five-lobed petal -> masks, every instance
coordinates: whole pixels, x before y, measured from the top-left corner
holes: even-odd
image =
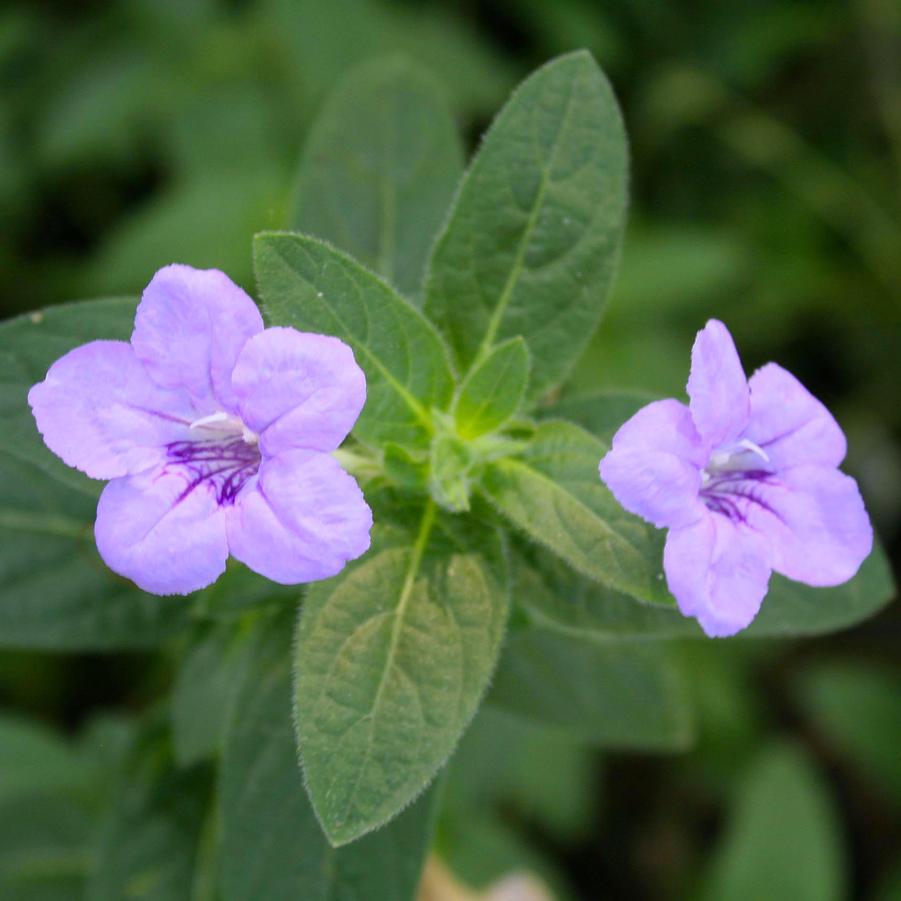
[[[30,389],[29,402],[47,446],[66,462],[95,478],[110,479],[99,500],[95,532],[99,552],[111,569],[156,594],[188,593],[213,583],[224,570],[229,553],[272,580],[292,584],[330,577],[368,549],[372,516],[359,487],[331,455],[352,429],[366,398],[365,378],[347,345],[335,338],[283,328],[266,329],[254,301],[221,272],[173,264],[157,272],[141,298],[131,342],[96,341],[73,350],[52,365],[44,381]]]
[[[357,484],[330,455],[350,432],[366,400],[365,378],[348,346],[336,338],[266,327],[253,301],[221,272],[173,264],[154,275],[139,305],[131,342],[96,341],[74,349],[52,365],[45,380],[32,388],[28,398],[44,441],[61,459],[92,477],[111,480],[100,497],[95,531],[98,548],[107,565],[145,589],[159,594],[188,593],[211,583],[223,572],[229,553],[272,580],[289,584],[331,577],[368,548],[372,515]],[[872,548],[872,529],[855,481],[837,470],[846,452],[845,436],[827,409],[789,373],[772,362],[747,379],[727,328],[713,319],[696,337],[686,404],[670,399],[650,403],[620,428],[600,466],[601,477],[626,509],[669,531],[664,557],[666,580],[683,613],[697,618],[708,635],[732,635],[752,622],[765,595],[771,570],[811,585],[836,585],[852,577]]]
[[[117,341],[94,341],[76,348],[55,362],[50,368],[44,381],[31,388],[28,399],[44,441],[66,464],[96,479],[111,479],[142,471],[163,460],[165,444],[187,435],[187,427],[196,414],[189,397],[180,392],[162,389],[151,380],[128,343]]]
[[[708,636],[729,636],[750,625],[765,596],[771,571],[814,586],[837,585],[851,578],[872,550],[872,528],[855,481],[837,469],[846,454],[845,436],[829,412],[790,373],[771,362],[747,380],[730,334],[723,324],[712,319],[696,337],[688,386],[689,407],[673,399],[648,404],[620,428],[600,466],[600,476],[624,507],[669,532],[663,559],[667,583],[684,615],[696,617]]]

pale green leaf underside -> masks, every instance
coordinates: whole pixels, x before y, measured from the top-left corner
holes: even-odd
[[[461,386],[455,402],[454,412],[458,431],[465,438],[477,437],[495,430],[519,410],[528,384],[530,362],[527,346],[522,338],[514,338],[496,347],[488,356],[472,369]]]
[[[673,603],[662,579],[662,534],[624,510],[600,481],[597,467],[608,447],[578,426],[566,422],[551,421],[540,424],[533,440],[522,456],[499,461],[487,467],[483,480],[483,490],[490,501],[520,529],[535,541],[547,547],[581,573],[596,581],[640,599],[669,605]]]
[[[336,336],[349,344],[367,378],[367,403],[353,433],[362,441],[378,444],[389,440],[402,445],[427,442],[430,407],[445,407],[450,398],[453,380],[445,347],[433,326],[389,285],[343,253],[317,239],[289,233],[264,233],[255,240],[255,268],[266,315],[271,324]]]
[[[280,617],[272,621],[256,646],[254,657],[240,682],[227,731],[220,781],[222,838],[220,860],[222,901],[369,901],[376,898],[397,901],[413,897],[430,840],[434,794],[428,793],[390,825],[344,849],[333,849],[323,834],[303,787],[291,721],[290,618]]]
[[[623,123],[609,84],[589,54],[583,50],[557,59],[537,71],[518,88],[492,125],[465,177],[450,216],[433,252],[427,279],[426,310],[449,341],[462,372],[500,340],[519,335],[525,338],[534,361],[529,394],[535,398],[560,381],[576,360],[597,325],[617,261],[626,207],[627,154]]]
[[[651,648],[630,643],[591,644],[531,628],[513,634],[507,641],[487,702],[539,725],[602,747],[634,749],[685,749],[692,739],[691,710],[679,672],[660,647]]]
[[[291,226],[332,242],[384,277],[406,296],[414,300],[420,291],[426,261],[434,235],[443,219],[463,170],[463,154],[456,128],[441,92],[426,72],[397,58],[372,62],[353,71],[334,91],[314,123],[301,164]]]
[[[313,587],[302,609],[297,635],[295,712],[307,786],[322,826],[334,844],[346,843],[388,821],[419,794],[451,752],[477,706],[494,667],[507,615],[508,592],[505,562],[499,534],[470,520],[463,529],[454,518],[437,517],[429,504],[414,545],[379,541],[369,555],[335,579]]]

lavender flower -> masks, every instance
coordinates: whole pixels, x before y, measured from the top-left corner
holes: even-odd
[[[837,469],[846,454],[846,437],[828,411],[790,373],[771,362],[747,380],[729,331],[714,319],[696,337],[688,386],[689,406],[669,398],[645,406],[620,428],[600,466],[601,478],[625,508],[659,527],[669,528],[663,560],[667,583],[684,615],[696,617],[708,636],[728,636],[750,625],[766,593],[771,570],[812,586],[837,585],[851,578],[872,549],[872,529],[855,481]]]
[[[95,536],[100,555],[111,569],[156,594],[185,594],[213,583],[224,570],[229,553],[260,574],[285,585],[330,577],[368,549],[372,515],[358,486],[331,455],[350,430],[366,401],[365,378],[348,346],[336,338],[279,328],[265,328],[255,303],[221,272],[173,264],[157,272],[143,294],[130,343],[98,340],[72,350],[52,365],[44,381],[32,387],[28,399],[44,441],[63,461],[96,479],[110,479],[98,502]]]

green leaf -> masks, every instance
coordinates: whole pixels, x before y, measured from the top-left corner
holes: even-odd
[[[173,182],[152,195],[111,230],[98,250],[88,275],[89,290],[100,294],[142,290],[157,270],[175,260],[200,268],[215,267],[227,272],[231,279],[249,289],[253,273],[248,246],[255,233],[268,228],[281,227],[285,220],[286,173],[266,162],[226,173],[208,169],[201,177]]]
[[[37,467],[74,488],[96,497],[100,484],[67,466],[46,448],[39,433],[27,402],[27,394],[32,385],[44,379],[48,369],[54,361],[75,347],[92,340],[128,340],[133,327],[137,299],[124,297],[65,304],[23,315],[0,323],[0,413],[4,426],[0,431],[0,449],[18,460]]]
[[[522,893],[512,896],[539,899],[551,898],[555,901],[576,901],[576,896],[567,882],[566,874],[558,869],[556,861],[548,855],[546,850],[529,836],[518,831],[499,813],[480,811],[456,811],[452,816],[442,816],[439,828],[440,841],[438,852],[455,876],[467,886],[472,886],[489,897],[503,899],[505,890],[509,885],[508,878],[515,874],[514,888]]]
[[[690,707],[680,674],[661,646],[581,642],[548,632],[528,628],[510,636],[486,703],[545,727],[598,746],[648,750],[681,750],[689,746],[693,734]]]
[[[193,600],[192,611],[196,618],[231,622],[240,619],[250,612],[278,606],[295,604],[303,591],[298,585],[279,585],[256,573],[231,557],[227,563],[226,572],[213,584],[191,596]]]
[[[406,534],[383,534],[368,555],[337,578],[313,587],[301,611],[297,637],[295,712],[301,753],[309,794],[323,827],[333,844],[344,844],[388,821],[421,792],[447,758],[476,709],[495,664],[507,615],[508,597],[506,562],[499,533],[471,519],[437,517],[433,503],[428,504],[412,547]]]
[[[606,640],[613,638],[650,638],[704,637],[694,619],[684,617],[677,609],[635,603],[633,599],[581,576],[542,551],[535,555],[535,565],[519,561],[516,566],[514,595],[535,622],[543,627],[576,637]],[[822,634],[846,628],[871,616],[895,595],[891,572],[884,551],[878,543],[853,580],[843,585],[827,588],[816,588],[796,583],[774,574],[759,616],[735,639]]]
[[[50,478],[34,466],[19,462],[6,452],[0,452],[0,646],[41,648],[56,650],[102,650],[152,648],[183,630],[190,617],[190,605],[184,598],[161,598],[143,592],[105,567],[95,548],[93,534],[96,500]]]
[[[766,750],[758,757],[741,787],[725,837],[715,856],[702,898],[712,901],[760,901],[837,901],[844,897],[844,859],[839,822],[832,801],[818,773],[798,750],[790,746],[775,746]]]
[[[426,310],[447,337],[462,371],[486,355],[497,342],[520,334],[526,339],[533,361],[530,395],[536,398],[560,381],[576,360],[597,325],[618,256],[625,216],[627,167],[625,135],[619,111],[607,81],[588,52],[580,51],[560,58],[542,67],[517,89],[492,126],[465,177],[449,219],[432,255],[427,283]]]
[[[233,697],[247,661],[251,634],[248,627],[240,628],[231,623],[203,627],[197,631],[179,667],[173,687],[170,711],[174,752],[177,764],[188,767],[218,752]]]
[[[519,410],[528,384],[530,362],[527,346],[520,336],[503,343],[492,350],[489,355],[471,370],[461,386],[453,408],[458,431],[465,438],[471,439],[496,430]]]
[[[4,803],[11,799],[35,793],[80,792],[88,787],[97,774],[85,756],[44,726],[22,719],[0,714],[0,798]]]
[[[413,898],[431,836],[434,796],[426,795],[385,828],[344,849],[333,849],[324,837],[303,788],[291,720],[291,620],[281,615],[271,622],[256,644],[253,660],[240,683],[227,732],[220,781],[222,837],[221,850],[221,888],[223,901],[369,901],[375,899],[402,901]]]
[[[427,487],[430,469],[428,455],[424,452],[411,451],[399,445],[389,442],[384,445],[383,452],[383,461],[384,471],[387,478],[395,484],[404,488],[424,492]]]
[[[555,419],[562,419],[574,422],[609,445],[617,430],[641,408],[658,398],[648,393],[620,391],[604,391],[565,399],[546,409],[546,415]]]
[[[488,806],[514,809],[520,817],[539,826],[561,841],[572,841],[586,834],[590,827],[599,794],[597,753],[585,744],[540,728],[486,705],[482,707],[461,741],[450,763],[443,793],[443,810],[466,809],[474,814],[483,813]]]
[[[797,695],[808,716],[826,741],[855,769],[858,776],[874,789],[886,792],[901,806],[901,767],[898,762],[901,745],[901,679],[897,672],[867,664],[830,662],[814,666],[800,673],[797,688]]]
[[[207,801],[207,781],[194,771],[176,772],[168,767],[169,761],[154,750],[120,781],[113,806],[102,828],[97,850],[97,858],[85,895],[86,901],[107,901],[114,898],[141,899],[145,901],[194,901],[192,886],[205,825]]]
[[[662,534],[623,509],[599,479],[598,466],[608,447],[574,424],[550,421],[539,425],[532,442],[520,456],[497,461],[486,466],[482,485],[485,495],[501,512],[535,541],[546,546],[583,574],[610,587],[644,600],[665,604],[673,603],[663,580],[662,565]]]
[[[304,151],[291,226],[332,242],[375,271],[411,299],[419,296],[426,261],[435,232],[442,222],[463,169],[463,153],[457,131],[442,94],[428,73],[400,59],[374,61],[354,70],[333,92],[314,124]]]
[[[445,347],[431,324],[382,280],[339,251],[314,238],[288,233],[264,233],[255,240],[255,266],[265,311],[271,323],[339,337],[351,346],[367,378],[367,403],[353,433],[363,442],[427,445],[431,427],[430,407],[445,408],[452,392],[453,380]]]
[[[625,638],[649,638],[704,637],[695,620],[685,617],[675,608],[638,603],[632,598],[585,578],[558,559],[539,549],[531,554],[535,561],[528,561],[521,555],[515,555],[513,595],[534,623],[545,629],[576,638],[600,641]]]
[[[443,431],[434,436],[430,454],[429,490],[432,497],[439,506],[451,512],[469,511],[471,491],[471,471],[473,460],[469,447],[457,435]]]
[[[20,799],[0,804],[0,898],[10,901],[69,901],[84,897],[85,879],[93,862],[90,844],[95,828],[94,818],[80,805],[64,797],[30,797],[25,804]]]
[[[881,880],[876,894],[872,896],[874,901],[901,901],[901,863],[895,863],[887,873]]]
[[[629,597],[583,579],[538,554],[540,573],[529,572],[527,567],[517,569],[517,578],[524,582],[515,594],[542,625],[571,634],[591,634],[601,638],[616,636],[673,637],[702,635],[694,621],[682,617],[677,611],[636,605]],[[894,597],[895,588],[885,552],[877,541],[873,551],[854,578],[842,585],[826,588],[807,586],[774,574],[760,613],[750,627],[740,637],[815,635],[848,627],[874,614]],[[561,401],[550,409],[550,415],[570,417],[604,443],[604,453],[613,435],[628,418],[654,398],[637,392],[605,392]]]
[[[748,637],[814,635],[846,628],[868,618],[886,605],[895,595],[896,591],[890,566],[884,551],[877,539],[873,550],[856,575],[850,581],[838,586],[825,588],[807,586],[774,574],[770,582],[770,588],[757,618],[742,635]]]
[[[131,333],[137,301],[133,298],[115,298],[56,306],[0,323],[0,413],[6,426],[0,431],[0,646],[82,650],[154,647],[183,630],[193,614],[215,618],[236,616],[249,607],[296,597],[297,589],[277,586],[236,564],[214,585],[196,595],[194,606],[183,598],[160,598],[146,594],[105,567],[94,548],[93,527],[101,484],[66,466],[44,446],[27,403],[29,387],[44,378],[51,363],[73,348],[94,339],[127,340]]]

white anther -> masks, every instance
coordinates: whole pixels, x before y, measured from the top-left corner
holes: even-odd
[[[766,452],[758,445],[748,439],[743,439],[737,443],[736,447],[740,447],[748,450],[758,455],[766,462],[770,462],[770,459]]]
[[[199,428],[210,425],[227,422],[231,417],[225,411],[220,411],[200,418],[191,422],[190,427],[192,429]]]

